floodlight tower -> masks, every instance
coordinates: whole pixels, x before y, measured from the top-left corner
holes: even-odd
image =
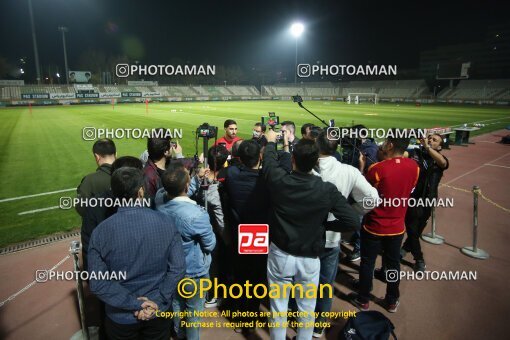
[[[34,50],[35,60],[36,74],[37,84],[41,84],[41,77],[39,59],[37,44],[36,35],[34,24],[34,18],[33,13],[32,4],[31,0],[28,0],[28,4],[30,20],[31,24],[32,38]]]
[[[295,70],[294,68],[295,76],[295,85],[297,82],[297,68],[298,60],[297,62],[298,54],[298,38],[300,37],[304,30],[304,28],[303,24],[299,23],[293,23],[290,29],[291,33],[295,38],[295,47],[296,45],[295,54]]]
[[[68,32],[68,28],[63,26],[59,26],[58,29],[61,33],[62,32],[63,48],[64,54],[65,68],[66,80],[68,86],[69,84],[69,74],[68,65],[66,48],[65,33]]]

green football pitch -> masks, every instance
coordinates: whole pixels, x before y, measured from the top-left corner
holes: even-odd
[[[96,167],[91,150],[93,142],[82,140],[83,127],[108,128],[148,128],[163,127],[182,129],[183,137],[179,142],[183,146],[184,154],[190,156],[195,153],[195,138],[193,132],[204,121],[221,129],[225,119],[237,120],[240,138],[250,138],[253,124],[270,111],[275,113],[283,120],[291,120],[296,123],[298,132],[303,123],[319,123],[316,119],[292,102],[268,101],[240,102],[151,103],[147,112],[144,104],[121,104],[114,107],[107,105],[53,106],[33,108],[31,113],[27,107],[0,109],[1,124],[0,135],[2,148],[0,166],[0,247],[58,232],[70,231],[80,226],[80,218],[74,210],[63,210],[58,208],[60,198],[66,196],[75,197],[75,189],[83,176],[94,171]],[[412,105],[382,104],[349,105],[342,103],[315,101],[304,103],[307,108],[325,120],[335,119],[336,126],[349,126],[353,124],[363,124],[370,128],[427,128],[441,126],[457,126],[462,124],[479,122],[486,125],[476,133],[484,133],[510,126],[510,109],[506,107],[454,106],[425,105],[418,107]],[[146,139],[114,139],[117,147],[118,156],[128,155],[139,156],[146,148]]]

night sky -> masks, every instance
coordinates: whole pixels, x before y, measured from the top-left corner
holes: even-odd
[[[305,33],[299,40],[299,61],[344,64],[397,64],[401,68],[418,68],[420,51],[442,45],[482,41],[486,38],[488,25],[509,22],[510,1],[439,2],[423,1],[239,1],[119,1],[97,0],[32,0],[41,65],[55,64],[63,66],[62,40],[57,26],[68,26],[67,44],[69,69],[76,69],[80,55],[87,49],[99,50],[108,55],[125,55],[146,64],[168,63],[173,57],[194,63],[206,62],[221,65],[239,65],[243,67],[294,64],[295,41],[288,31],[292,22],[301,21],[305,26]],[[0,25],[1,43],[0,56],[15,64],[22,55],[28,57],[30,66],[34,56],[32,45],[27,0],[1,0],[0,5]]]

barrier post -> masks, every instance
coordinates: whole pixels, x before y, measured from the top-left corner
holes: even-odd
[[[434,205],[431,209],[431,229],[432,227],[431,233],[428,233],[421,236],[422,240],[429,243],[437,245],[445,243],[444,242],[444,237],[440,236],[441,235],[436,234],[436,220],[435,209]]]
[[[77,293],[80,313],[80,317],[82,326],[82,333],[83,339],[89,339],[88,329],[85,320],[85,315],[83,293],[83,284],[80,275],[78,275],[76,282]],[[79,241],[71,241],[70,252],[73,256],[74,262],[74,271],[79,273],[80,269],[78,254],[81,248],[81,245]]]
[[[473,205],[474,209],[473,212],[473,243],[472,247],[468,246],[461,249],[461,252],[465,255],[475,258],[480,259],[489,259],[489,254],[483,250],[477,247],[478,231],[478,199],[480,192],[480,188],[475,185],[472,190],[473,194]]]

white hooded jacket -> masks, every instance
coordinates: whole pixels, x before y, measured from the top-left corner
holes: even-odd
[[[363,200],[377,201],[379,196],[377,191],[365,178],[358,169],[350,165],[344,164],[338,161],[332,156],[319,158],[318,172],[313,173],[321,177],[323,181],[333,183],[346,199],[351,196],[354,200],[353,208],[362,215],[370,211],[373,208],[367,209],[363,206]],[[326,248],[332,248],[338,246],[341,238],[341,232],[326,231]],[[335,220],[334,216],[330,213],[328,217],[328,221]]]

